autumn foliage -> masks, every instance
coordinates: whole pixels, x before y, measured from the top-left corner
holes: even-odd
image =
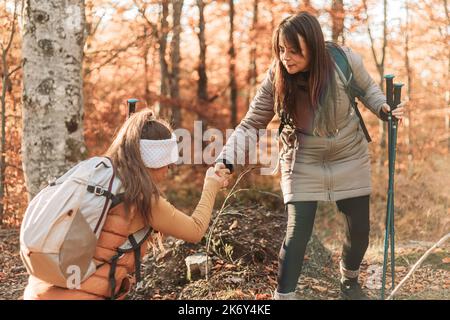
[[[310,10],[318,16],[328,40],[336,35],[339,42],[349,46],[362,55],[366,66],[376,81],[380,82],[379,67],[384,38],[386,38],[384,73],[395,73],[397,81],[407,84],[404,96],[409,100],[408,117],[399,131],[397,167],[398,182],[403,189],[398,191],[399,207],[404,209],[405,221],[411,221],[417,199],[422,189],[431,194],[422,201],[438,211],[429,214],[446,218],[433,225],[440,230],[448,227],[448,192],[436,189],[439,182],[428,176],[430,163],[447,172],[450,168],[447,159],[450,145],[449,102],[450,51],[448,44],[449,16],[445,1],[435,0],[405,1],[409,5],[389,2],[385,37],[382,32],[383,14],[379,1],[365,1],[366,8],[358,1],[348,1],[342,12],[334,1],[322,1],[320,6],[312,7],[309,2],[295,1],[246,0],[234,3],[233,22],[234,35],[230,38],[230,1],[184,1],[180,22],[180,42],[176,43],[174,23],[174,4],[181,1],[103,1],[90,1],[86,2],[87,36],[84,52],[83,76],[84,86],[84,121],[85,139],[90,155],[103,153],[126,116],[126,99],[133,97],[141,100],[137,108],[151,107],[168,117],[178,113],[181,121],[178,125],[191,130],[193,121],[201,118],[210,127],[221,129],[230,128],[233,117],[241,119],[247,110],[248,104],[271,63],[271,34],[277,23],[284,17],[301,9]],[[2,107],[4,169],[1,183],[3,187],[1,223],[12,226],[19,224],[28,201],[21,160],[21,88],[22,84],[21,61],[21,40],[19,20],[14,18],[14,1],[2,1],[0,5],[0,29],[2,62],[0,66],[1,91],[5,103]],[[385,196],[387,157],[383,158],[378,132],[379,124],[374,116],[364,109],[363,114],[374,141],[371,146],[376,201],[374,206],[383,208]],[[178,201],[186,206],[194,204],[193,195],[180,190],[179,194],[188,196]],[[191,175],[183,172],[182,167],[178,178],[195,185]],[[205,57],[203,65],[201,58],[201,34],[204,39]],[[199,18],[199,4],[203,4],[204,25]],[[234,98],[230,93],[231,78],[237,92]],[[276,186],[278,177],[271,177],[267,185]],[[437,197],[447,205],[435,204]],[[179,45],[179,62],[174,56]],[[230,47],[234,47],[234,55],[230,55]],[[234,103],[237,107],[236,112],[231,107]],[[344,18],[341,29],[338,24]]]

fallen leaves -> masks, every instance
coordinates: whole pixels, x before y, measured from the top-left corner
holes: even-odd
[[[326,293],[328,290],[328,288],[321,286],[312,286],[312,289],[321,293]]]
[[[232,270],[237,268],[237,266],[233,264],[228,264],[230,263],[224,265],[224,269],[228,270]]]
[[[277,285],[277,281],[272,277],[271,276],[267,276],[267,281],[271,286],[275,286]]]
[[[260,294],[256,294],[255,297],[256,300],[270,300],[272,299],[272,295],[265,293],[258,293]]]
[[[442,259],[442,263],[446,264],[450,264],[450,257],[447,257]]]

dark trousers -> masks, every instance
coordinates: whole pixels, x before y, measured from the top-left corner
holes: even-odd
[[[311,236],[317,207],[317,201],[302,201],[287,204],[287,210],[288,218],[286,234],[279,253],[279,262],[278,285],[277,291],[281,293],[286,293],[295,291],[302,267],[307,244]],[[345,268],[349,270],[358,270],[368,246],[370,226],[369,223],[369,195],[365,196],[345,199],[336,202],[338,209],[345,215],[345,240],[342,251],[342,260]]]

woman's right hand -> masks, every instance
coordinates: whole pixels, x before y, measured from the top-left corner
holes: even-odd
[[[222,189],[228,186],[230,177],[230,172],[227,168],[218,170],[213,167],[210,167],[207,171],[205,175],[205,181],[207,178],[211,178],[219,182],[219,183]]]

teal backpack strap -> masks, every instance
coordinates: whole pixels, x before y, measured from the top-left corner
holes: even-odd
[[[327,41],[327,47],[334,61],[338,67],[340,72],[344,75],[345,79],[342,79],[345,86],[346,92],[353,107],[360,121],[360,124],[366,138],[369,143],[372,141],[365,124],[361,114],[357,106],[356,97],[360,98],[365,96],[365,91],[358,86],[354,80],[352,70],[349,62],[345,53],[342,48],[335,44]]]
[[[348,60],[345,54],[342,49],[338,46],[334,44],[330,43],[327,43],[327,47],[333,58],[335,63],[336,63],[340,70],[344,75],[346,80],[349,81],[350,77],[352,76],[351,71]]]
[[[353,77],[353,73],[349,62],[347,56],[341,47],[333,43],[328,42],[327,47],[331,54],[340,71],[345,76],[346,82],[346,86],[348,86],[348,93],[352,100],[357,97],[365,97],[365,91],[358,86],[355,81]]]

